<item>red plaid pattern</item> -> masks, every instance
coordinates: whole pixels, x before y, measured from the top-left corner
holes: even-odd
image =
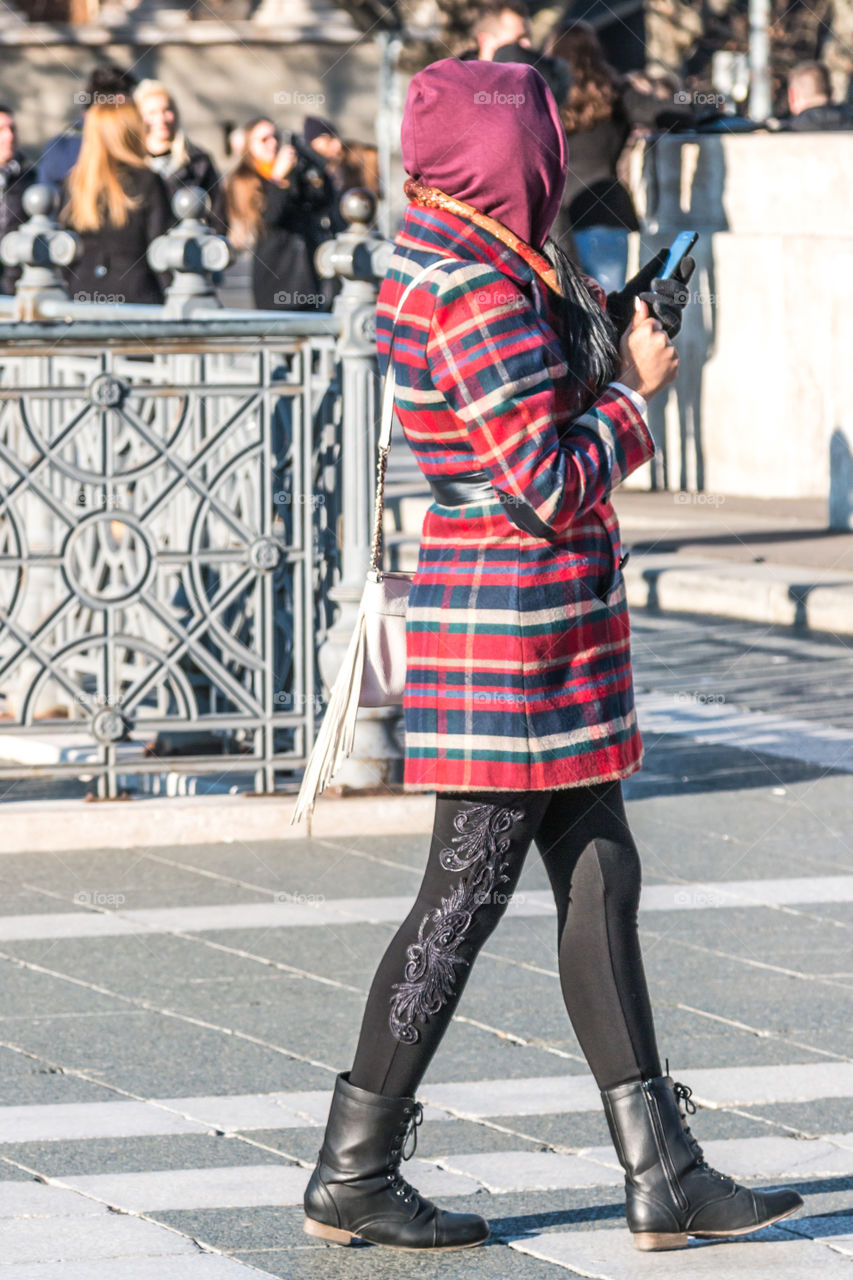
[[[608,497],[619,482],[654,454],[654,446],[641,416],[626,395],[610,387],[595,402],[572,375],[554,329],[546,290],[531,267],[497,238],[450,213],[411,205],[377,304],[378,349],[384,365],[392,317],[405,285],[428,261],[447,260],[411,294],[398,321],[394,342],[397,417],[426,477],[485,470],[494,484],[495,500],[453,508],[431,504],[424,520],[417,571],[407,611],[407,682],[404,699],[406,789],[422,790],[552,789],[625,777],[641,765],[642,747],[634,710],[629,633],[617,519]],[[591,292],[603,304],[601,287],[590,280]]]

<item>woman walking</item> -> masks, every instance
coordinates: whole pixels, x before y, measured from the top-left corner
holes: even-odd
[[[401,133],[409,203],[377,308],[380,355],[394,360],[399,422],[432,488],[407,615],[406,786],[436,792],[435,821],[425,874],[416,901],[385,952],[371,986],[352,1069],[338,1075],[322,1149],[305,1194],[306,1231],[345,1244],[353,1237],[412,1250],[481,1244],[489,1230],[481,1216],[440,1210],[403,1179],[399,1164],[422,1115],[415,1094],[457,1006],[472,964],[506,909],[532,842],[543,858],[556,900],[560,982],[569,1015],[598,1087],[626,1182],[628,1225],[639,1249],[682,1248],[689,1235],[740,1235],[788,1215],[803,1202],[793,1191],[754,1192],[709,1168],[681,1110],[692,1110],[690,1090],[662,1073],[638,940],[639,860],[623,807],[621,780],[641,766],[642,747],[635,716],[620,539],[610,491],[654,453],[644,416],[647,400],[675,379],[678,363],[672,344],[643,301],[621,336],[605,316],[603,290],[545,242],[560,203],[567,162],[565,139],[554,100],[534,68],[444,60],[414,76]],[[406,287],[432,263],[418,281],[392,324]]]

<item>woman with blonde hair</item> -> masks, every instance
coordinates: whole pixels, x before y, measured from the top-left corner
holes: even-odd
[[[210,221],[216,230],[225,233],[224,195],[219,174],[209,154],[190,141],[181,127],[178,109],[174,98],[165,84],[153,79],[145,79],[136,87],[133,97],[143,121],[149,166],[163,178],[171,198],[179,190],[186,187],[198,187],[205,191],[210,201]]]
[[[64,185],[65,202],[60,217],[62,224],[80,235],[81,253],[66,273],[71,296],[82,301],[108,301],[161,304],[167,276],[159,276],[148,266],[146,254],[151,241],[166,231],[171,223],[168,193],[162,179],[148,168],[142,120],[136,107],[129,99],[112,104],[95,103],[86,110],[80,154]]]

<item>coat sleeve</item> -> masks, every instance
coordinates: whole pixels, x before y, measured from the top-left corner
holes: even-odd
[[[433,382],[465,429],[479,464],[488,474],[510,520],[528,532],[546,538],[565,531],[574,519],[608,497],[612,489],[653,455],[655,447],[641,414],[624,392],[609,386],[583,414],[573,418],[566,387],[559,388],[555,379],[565,379],[566,370],[553,346],[549,346],[533,305],[510,279],[490,267],[473,264],[442,274],[427,343],[427,362]]]

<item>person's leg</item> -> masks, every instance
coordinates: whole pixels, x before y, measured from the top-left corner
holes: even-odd
[[[535,838],[552,885],[558,911],[559,968],[562,991],[571,1022],[600,1090],[625,1082],[661,1075],[651,1008],[642,961],[637,919],[641,884],[640,859],[626,819],[620,781],[554,791]]]
[[[485,793],[442,793],[437,796],[434,825],[426,870],[413,907],[388,946],[376,972],[365,1007],[361,1031],[349,1079],[355,1086],[388,1096],[413,1096],[452,1018],[476,955],[503,915],[519,877],[533,837],[551,794],[547,792]]]
[[[306,1232],[337,1243],[349,1243],[353,1237],[407,1249],[469,1247],[488,1237],[488,1224],[479,1215],[454,1213],[439,1208],[403,1179],[399,1169],[409,1135],[415,1133],[423,1111],[414,1094],[450,1020],[477,952],[503,915],[541,816],[548,804],[549,792],[439,794],[427,868],[414,906],[388,947],[371,984],[352,1070],[338,1075],[318,1161],[304,1194]]]
[[[626,1174],[626,1210],[635,1247],[645,1251],[686,1247],[689,1235],[710,1238],[747,1234],[790,1215],[803,1203],[797,1192],[783,1189],[768,1192],[751,1190],[710,1168],[683,1112],[694,1110],[689,1088],[661,1074],[636,924],[641,880],[638,855],[625,815],[619,783],[554,793],[535,838],[553,886],[558,911],[560,977],[565,1002],[577,1035],[599,1087],[614,1146]]]

